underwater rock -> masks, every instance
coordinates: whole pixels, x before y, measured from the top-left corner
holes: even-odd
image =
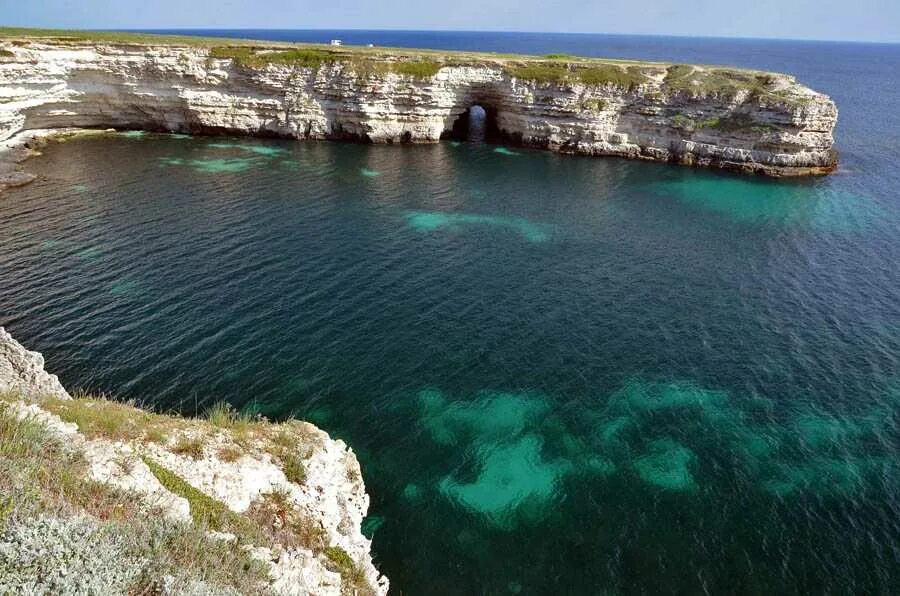
[[[471,512],[484,516],[492,526],[511,531],[522,517],[532,522],[539,521],[550,504],[560,496],[560,483],[564,474],[571,470],[571,464],[564,460],[547,461],[542,454],[543,443],[540,437],[533,435],[526,435],[508,443],[480,447],[476,456],[480,464],[480,472],[473,483],[461,483],[449,476],[440,481],[439,488],[441,493]]]
[[[642,480],[657,487],[675,491],[692,491],[698,488],[690,470],[691,465],[695,459],[695,455],[691,450],[671,439],[666,438],[653,441],[649,444],[648,452],[634,460],[633,466]]]

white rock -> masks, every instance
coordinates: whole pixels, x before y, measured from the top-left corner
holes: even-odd
[[[53,397],[63,399],[72,399],[63,387],[56,376],[48,373],[44,369],[44,359],[40,353],[27,350],[7,333],[4,328],[0,327],[0,393],[17,393],[25,397]]]
[[[445,66],[433,77],[423,81],[389,72],[358,76],[350,63],[327,63],[316,69],[277,64],[255,69],[240,67],[231,60],[210,58],[208,49],[168,46],[31,42],[23,46],[5,45],[15,55],[0,62],[0,142],[32,129],[89,128],[111,127],[180,132],[262,135],[301,139],[352,138],[377,142],[436,142],[473,103],[490,107],[502,132],[524,144],[556,151],[665,161],[779,175],[797,175],[830,171],[835,163],[833,132],[838,112],[829,97],[804,87],[787,75],[770,74],[772,99],[758,99],[745,90],[730,97],[713,94],[695,97],[665,91],[666,65],[647,65],[647,81],[634,89],[566,82],[544,84],[512,78],[498,62]],[[735,114],[747,116],[761,127],[732,130],[707,126],[692,131],[677,125],[676,115],[701,121]]]

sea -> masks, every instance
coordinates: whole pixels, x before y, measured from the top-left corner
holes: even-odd
[[[298,416],[345,440],[360,460],[371,503],[364,529],[394,594],[892,594],[900,587],[900,114],[900,45],[798,41],[526,33],[394,31],[180,30],[167,32],[278,40],[541,54],[553,53],[736,66],[785,72],[835,99],[840,113],[835,137],[841,165],[832,176],[780,181],[614,158],[574,157],[472,140],[396,146],[127,133],[55,144],[27,163],[39,180],[0,197],[0,323],[27,347],[40,351],[67,387],[194,416],[219,401],[276,420]]]

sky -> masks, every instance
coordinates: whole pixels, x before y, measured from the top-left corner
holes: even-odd
[[[380,29],[524,31],[572,32],[807,39],[900,42],[900,0],[696,0],[445,0],[441,2],[422,0],[148,0],[0,0],[0,26],[114,29],[189,28]]]

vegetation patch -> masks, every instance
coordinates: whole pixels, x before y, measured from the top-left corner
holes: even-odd
[[[0,58],[11,58],[15,57],[15,53],[9,50],[2,48],[0,48]]]
[[[540,84],[561,83],[571,79],[571,72],[566,65],[562,65],[553,63],[533,63],[514,66],[507,69],[507,73],[511,76],[518,79],[532,81]]]
[[[172,452],[176,454],[190,457],[196,460],[202,459],[204,454],[204,443],[200,438],[196,437],[181,436],[172,448]]]
[[[307,478],[307,474],[305,465],[301,458],[297,456],[294,452],[284,452],[280,457],[282,464],[282,469],[288,481],[300,485],[305,484]]]
[[[746,93],[747,97],[762,102],[780,103],[792,107],[797,107],[811,100],[807,97],[796,95],[784,90],[776,88],[777,76],[770,73],[722,68],[699,68],[687,65],[673,65],[668,68],[662,87],[666,93],[673,94],[683,93],[691,97],[700,97],[713,96],[733,98],[740,93]]]
[[[331,569],[341,575],[342,579],[342,593],[350,595],[367,595],[375,593],[368,583],[360,566],[356,564],[346,551],[338,546],[329,546],[324,552],[330,563]]]
[[[15,593],[107,593],[152,594],[160,593],[159,579],[167,575],[173,577],[172,593],[260,593],[262,583],[267,580],[267,569],[236,544],[207,537],[205,528],[172,522],[156,511],[143,509],[133,495],[90,480],[83,454],[50,435],[41,424],[28,418],[20,419],[8,410],[7,401],[16,401],[16,395],[0,395],[0,578],[5,590]],[[55,568],[53,560],[66,560],[65,574],[54,576],[46,570]],[[40,552],[41,564],[35,564],[34,554]]]
[[[248,509],[246,515],[267,533],[271,542],[279,544],[286,548],[304,547],[320,554],[325,548],[327,535],[320,523],[307,514],[300,511],[292,502],[288,492],[276,490],[269,493],[262,494],[259,499],[255,500]]]
[[[612,86],[629,90],[634,88],[644,83],[648,80],[639,67],[633,66],[623,67],[611,64],[576,69],[576,74],[579,80],[586,85],[597,86]]]
[[[262,68],[271,64],[284,65],[312,68],[317,68],[326,63],[339,61],[345,58],[330,51],[313,48],[295,48],[278,51],[262,51],[258,48],[245,46],[220,46],[210,48],[209,54],[211,58],[230,59],[240,66],[251,68]]]
[[[41,402],[41,406],[48,411],[59,416],[63,421],[76,424],[80,432],[90,438],[103,438],[117,441],[148,440],[154,442],[164,442],[169,432],[183,425],[182,421],[172,416],[157,414],[139,409],[132,405],[99,398],[79,398],[71,400],[49,399]]]
[[[226,446],[219,449],[217,453],[218,458],[223,461],[227,463],[232,463],[238,460],[243,454],[241,450],[236,447],[232,446]]]
[[[148,457],[143,457],[144,462],[163,487],[178,496],[185,498],[189,502],[191,516],[194,522],[201,527],[205,527],[222,532],[231,532],[244,542],[259,545],[271,544],[257,526],[248,518],[232,511],[223,503],[205,494],[188,483],[174,472]]]
[[[604,99],[600,98],[595,98],[593,99],[587,99],[581,102],[581,109],[586,110],[597,113],[604,112],[609,106],[609,102]]]
[[[212,426],[223,429],[230,430],[237,439],[244,439],[251,430],[254,423],[254,415],[249,412],[238,411],[232,406],[226,402],[218,402],[205,412],[204,417]]]
[[[671,124],[676,128],[689,132],[710,129],[726,133],[739,132],[747,132],[760,133],[778,131],[777,127],[756,121],[749,114],[741,113],[734,113],[721,117],[713,117],[701,119],[696,119],[680,114],[676,114],[670,118]]]
[[[601,64],[586,66],[556,62],[538,62],[521,64],[507,68],[507,74],[518,79],[534,81],[541,84],[558,83],[573,83],[578,82],[591,86],[612,86],[629,90],[647,81],[647,78],[638,66],[622,66],[614,64]]]
[[[442,64],[433,60],[422,59],[413,61],[400,61],[391,64],[391,69],[398,74],[411,77],[422,80],[430,79],[436,75],[442,66]]]

